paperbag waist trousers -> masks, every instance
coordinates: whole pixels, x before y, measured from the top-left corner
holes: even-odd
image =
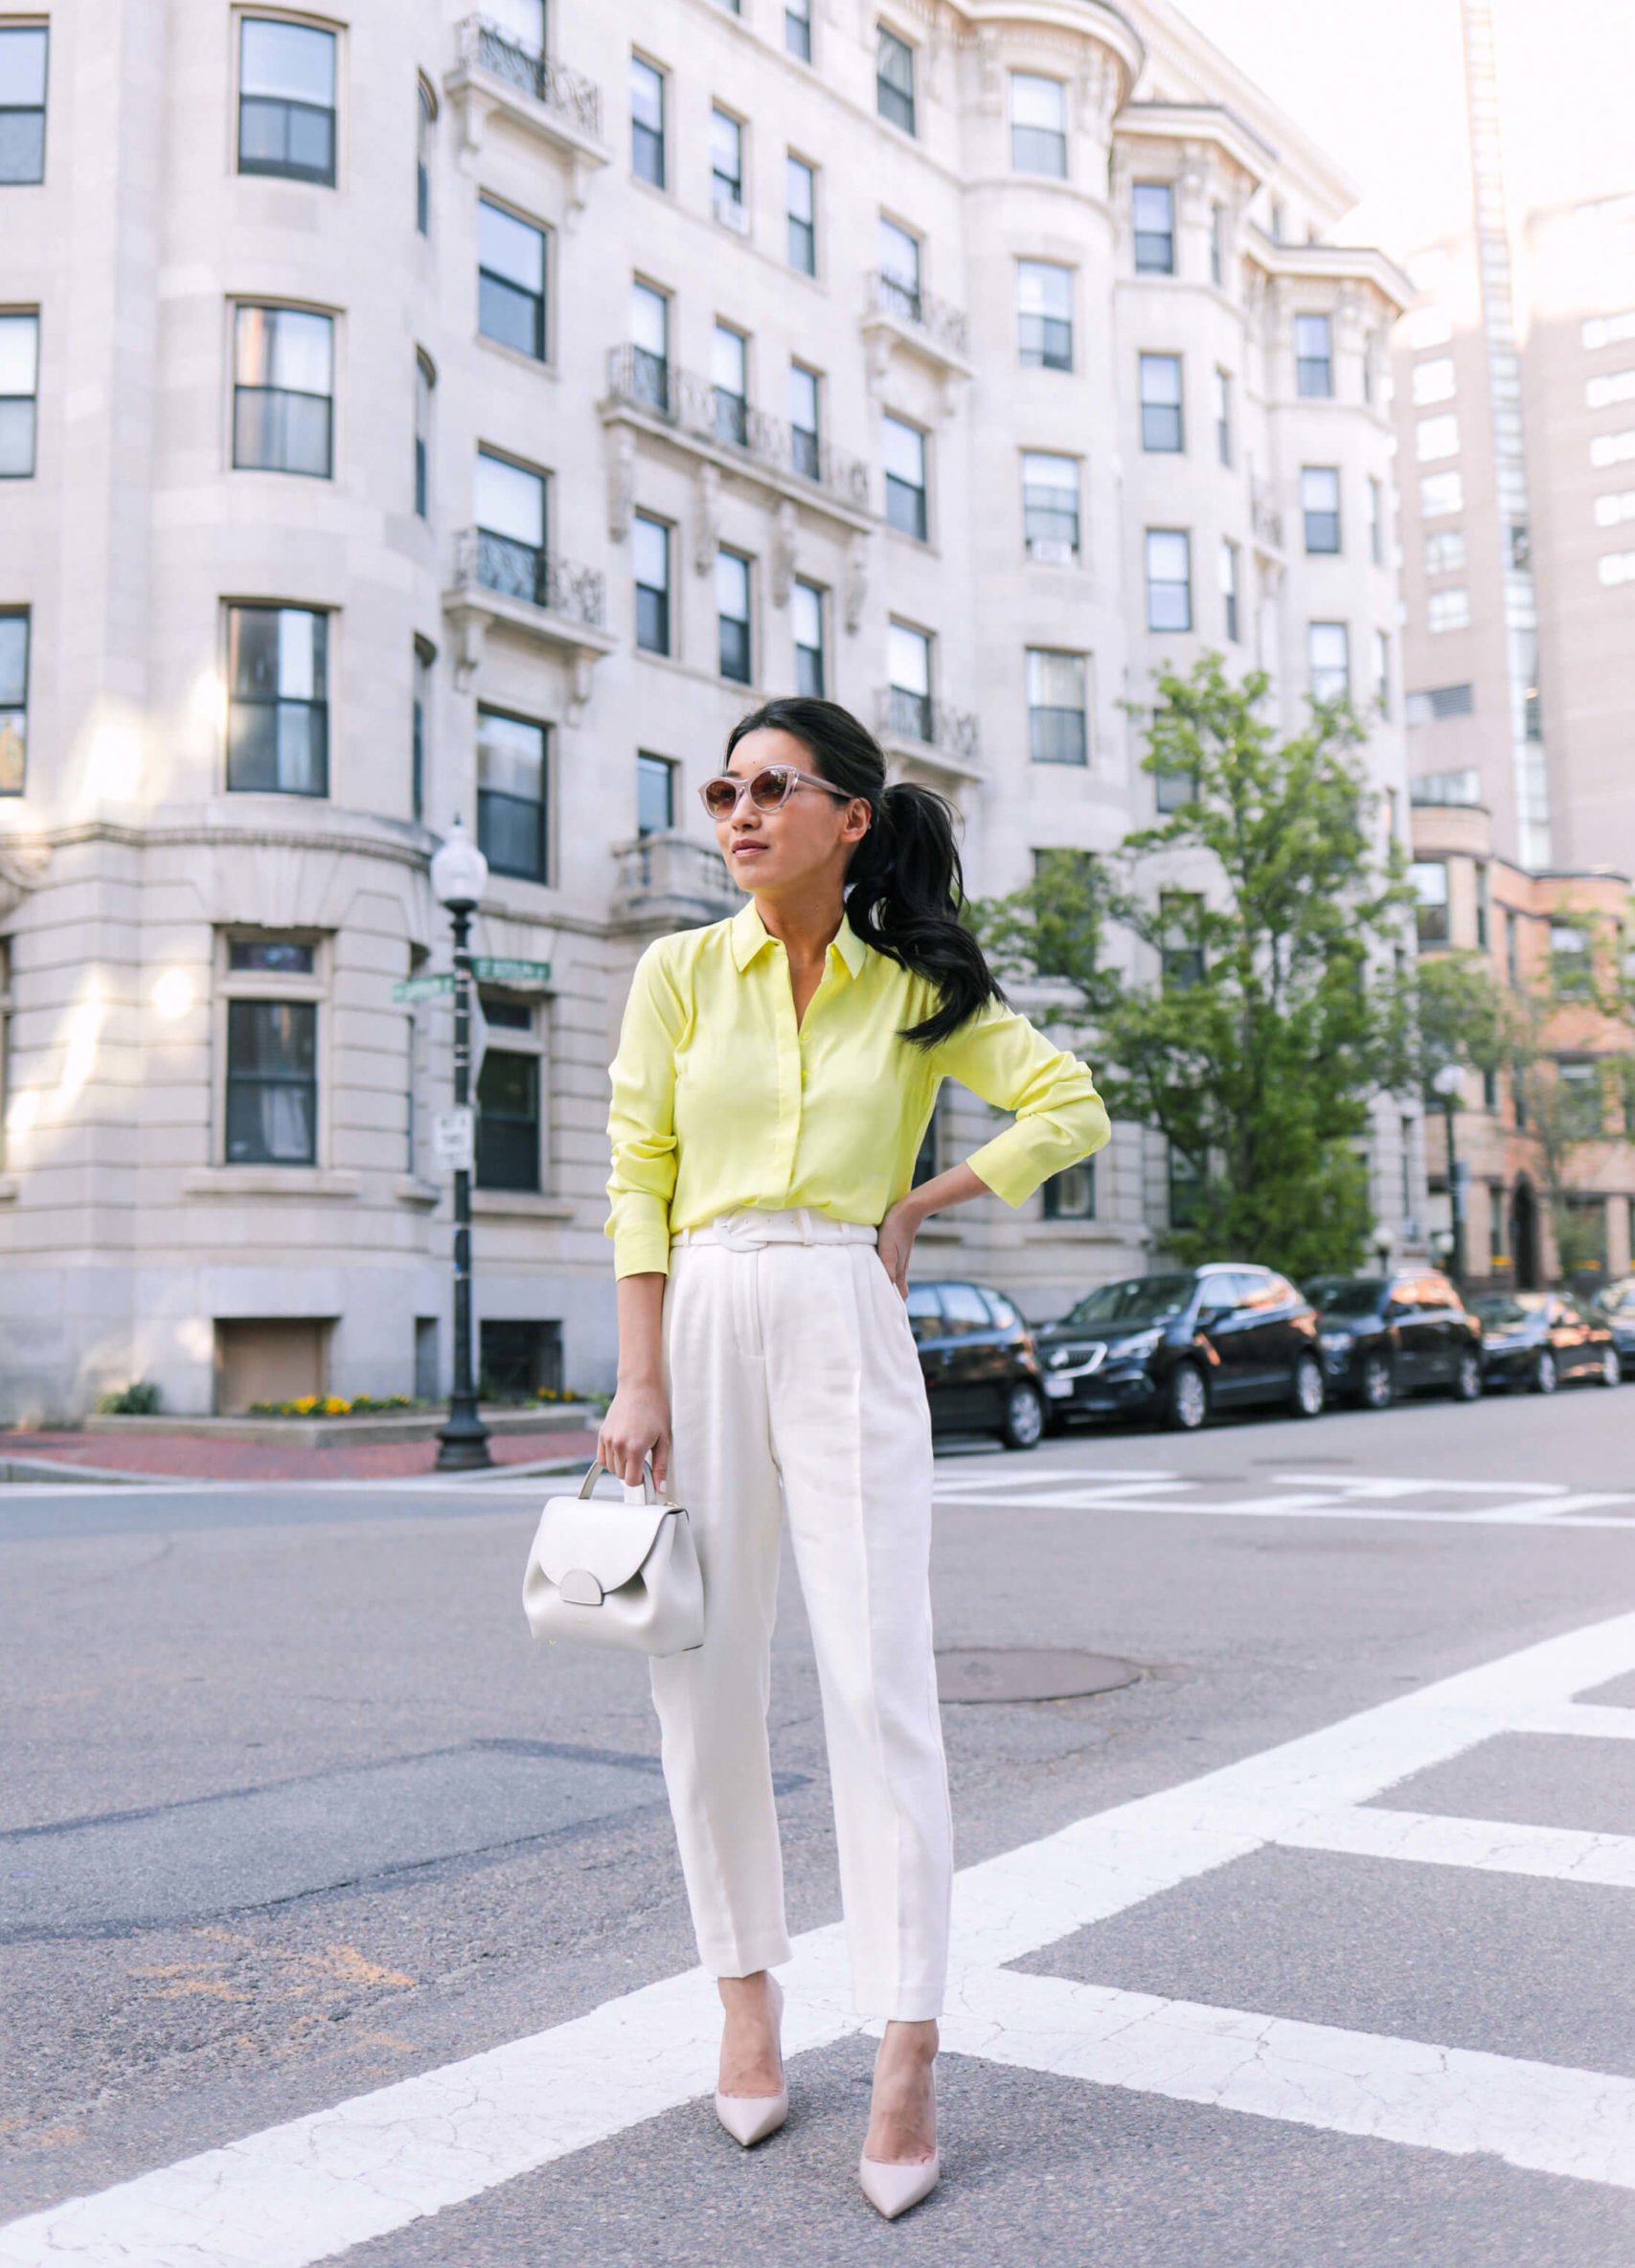
[[[874,1226],[835,1221],[806,1208],[772,1212],[743,1206],[672,1237],[663,1307],[662,1364],[673,1436],[667,1492],[688,1507],[704,1576],[706,1635],[702,1647],[650,1663],[663,1762],[701,1962],[715,1975],[742,1976],[791,1959],[768,1744],[770,1653],[784,1514],[813,1640],[831,1783],[846,1933],[856,2007],[863,2016],[920,2021],[941,2014],[946,1973],[952,1871],[951,1819],[933,1657],[929,1583],[933,1455],[924,1382],[903,1300],[879,1259]]]

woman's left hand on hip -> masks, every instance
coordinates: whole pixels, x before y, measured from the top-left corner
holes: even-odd
[[[880,1259],[899,1294],[906,1300],[908,1269],[919,1221],[905,1200],[890,1208],[878,1226],[876,1250]]]

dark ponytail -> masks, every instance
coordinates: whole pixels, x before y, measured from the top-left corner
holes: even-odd
[[[965,901],[952,806],[936,791],[909,782],[887,783],[884,755],[874,737],[842,706],[825,699],[792,696],[772,699],[737,722],[727,741],[727,760],[744,736],[759,730],[782,730],[801,742],[817,772],[848,794],[868,800],[873,815],[868,833],[855,845],[846,873],[846,919],[865,943],[938,987],[942,1003],[932,1015],[897,1035],[928,1051],[949,1036],[990,999],[1009,1005],[976,941],[961,918]]]

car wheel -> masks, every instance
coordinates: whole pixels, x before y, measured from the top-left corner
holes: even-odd
[[[1358,1390],[1358,1398],[1362,1406],[1372,1411],[1382,1411],[1389,1408],[1395,1396],[1395,1383],[1392,1366],[1388,1357],[1380,1354],[1369,1356],[1364,1365]]]
[[[1554,1394],[1556,1390],[1558,1382],[1557,1367],[1553,1352],[1548,1349],[1540,1350],[1535,1361],[1533,1379],[1533,1390],[1542,1395]]]
[[[1311,1418],[1321,1414],[1325,1405],[1325,1387],[1321,1368],[1314,1356],[1306,1352],[1298,1358],[1292,1376],[1289,1405],[1291,1414],[1302,1418]]]
[[[1619,1357],[1615,1348],[1609,1347],[1605,1349],[1600,1376],[1601,1383],[1608,1387],[1617,1386],[1622,1380],[1622,1371]]]
[[[1483,1371],[1479,1356],[1472,1350],[1466,1350],[1460,1356],[1451,1391],[1454,1399],[1464,1402],[1474,1402],[1480,1398],[1483,1391]]]
[[[1193,1363],[1182,1361],[1170,1374],[1165,1396],[1165,1423],[1169,1429],[1186,1431],[1196,1430],[1204,1424],[1208,1416],[1208,1394],[1203,1377]]]
[[[1020,1450],[1035,1447],[1044,1433],[1044,1414],[1042,1397],[1031,1384],[1018,1381],[1010,1389],[1001,1437],[1009,1448]]]

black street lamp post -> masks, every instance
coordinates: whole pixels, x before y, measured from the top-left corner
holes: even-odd
[[[1457,1155],[1455,1127],[1457,1107],[1465,1077],[1461,1065],[1449,1062],[1437,1071],[1433,1083],[1443,1102],[1446,1129],[1447,1171],[1452,1225],[1451,1275],[1463,1295],[1465,1272],[1465,1190],[1462,1160]]]
[[[454,1174],[454,1325],[453,1381],[448,1418],[438,1434],[440,1444],[435,1470],[451,1472],[490,1467],[488,1429],[481,1423],[472,1366],[471,1236],[471,1163],[467,1152],[466,1162],[456,1164]],[[472,1102],[470,1070],[471,1009],[471,962],[468,948],[471,921],[488,878],[488,861],[465,833],[457,818],[450,838],[434,856],[431,866],[432,890],[451,917],[454,940],[454,1098],[456,1110],[469,1123]]]

